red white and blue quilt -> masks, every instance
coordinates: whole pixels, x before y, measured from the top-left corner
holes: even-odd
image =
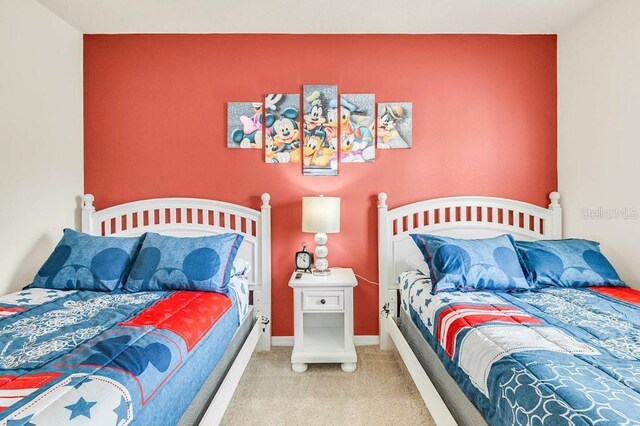
[[[640,425],[640,292],[626,287],[556,288],[517,293],[493,292],[456,292],[432,294],[429,278],[418,271],[409,271],[400,275],[398,282],[401,288],[401,308],[408,312],[426,340],[442,361],[450,374],[491,425],[593,425]]]
[[[75,424],[82,425],[176,424],[224,352],[239,325],[238,306],[235,295],[226,296],[218,293],[190,291],[125,293],[121,292],[65,291],[35,288],[0,297],[0,424],[14,426]]]

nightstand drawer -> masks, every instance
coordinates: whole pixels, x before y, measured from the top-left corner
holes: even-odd
[[[335,311],[344,309],[344,291],[331,291],[309,290],[302,290],[302,307],[303,311]]]

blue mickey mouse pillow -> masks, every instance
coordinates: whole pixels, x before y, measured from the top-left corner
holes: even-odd
[[[626,286],[612,265],[601,252],[597,242],[581,239],[564,239],[558,240],[519,241],[516,244],[528,272],[529,279],[538,286],[575,287],[600,286]]]
[[[64,290],[78,290],[111,291],[121,285],[125,278],[131,261],[139,249],[142,237],[134,237],[130,238],[94,236],[82,233],[69,229],[65,229],[61,240],[52,253],[37,273],[30,287],[49,288]]]
[[[212,291],[227,294],[231,270],[238,250],[244,238],[240,234],[231,233],[200,237],[175,237],[162,235],[155,233],[147,233],[139,253],[134,263],[124,288],[125,291],[182,290]]]
[[[432,293],[447,291],[478,291],[482,290],[515,291],[529,290],[531,286],[524,274],[515,246],[515,242],[511,235],[502,235],[494,238],[478,239],[461,239],[425,234],[411,234],[412,238],[421,251],[429,267],[431,278],[433,284]]]

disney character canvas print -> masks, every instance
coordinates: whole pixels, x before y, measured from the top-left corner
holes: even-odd
[[[268,163],[278,164],[287,163],[300,163],[301,157],[300,153],[301,139],[301,133],[299,112],[300,106],[300,96],[297,94],[268,94],[265,98],[265,103],[266,121],[273,123],[265,128],[265,161]]]
[[[382,149],[387,148],[411,148],[412,144],[412,102],[394,102],[392,103],[378,103],[377,133],[377,147]]]
[[[340,124],[340,143],[341,161],[353,163],[374,162],[375,158],[374,130],[375,122],[375,95],[371,94],[342,94],[340,97],[340,112],[339,116]],[[338,111],[333,105],[331,115],[333,110]]]
[[[303,90],[304,105],[303,112],[304,127],[303,136],[303,175],[327,176],[338,175],[338,159],[337,155],[338,138],[337,111],[335,107],[332,115],[330,111],[332,102],[337,105],[337,85],[304,85]]]
[[[262,143],[263,111],[262,102],[228,102],[227,117],[227,148],[262,148]],[[267,126],[272,125],[267,122]]]

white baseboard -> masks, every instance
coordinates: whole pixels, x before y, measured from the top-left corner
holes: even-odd
[[[358,336],[354,336],[354,342],[356,346],[374,346],[379,345],[379,336],[377,335],[356,335]]]
[[[354,338],[354,342],[356,346],[370,346],[379,344],[379,335],[355,335]],[[294,336],[272,336],[272,346],[293,346],[294,342]]]
[[[272,346],[293,346],[294,341],[294,337],[292,336],[272,336]]]

